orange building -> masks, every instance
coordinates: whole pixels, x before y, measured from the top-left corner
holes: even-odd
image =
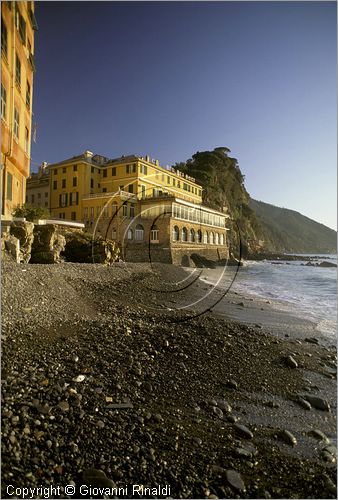
[[[1,200],[2,208],[1,213],[5,218],[11,215],[16,206],[20,206],[25,202],[26,194],[26,180],[29,175],[30,167],[30,157],[32,126],[33,75],[35,71],[34,54],[34,32],[38,29],[34,14],[34,1],[2,1],[1,6],[1,68],[2,72],[1,83],[1,132],[2,136],[1,151]]]

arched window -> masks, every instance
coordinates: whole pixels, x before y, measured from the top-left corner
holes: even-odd
[[[117,232],[116,228],[113,228],[112,231],[112,240],[116,240],[117,238]]]
[[[208,232],[206,231],[203,235],[203,243],[206,244],[208,243]]]
[[[182,229],[182,240],[183,242],[187,242],[187,229],[188,228],[184,227]]]
[[[224,234],[221,234],[220,237],[220,245],[224,245]]]
[[[172,232],[172,240],[175,241],[179,241],[179,230],[178,226],[174,226]]]
[[[150,237],[150,241],[153,242],[158,242],[159,240],[159,231],[157,226],[155,225],[154,224],[151,228]]]
[[[215,244],[218,245],[219,243],[219,235],[217,232],[215,235]]]
[[[135,240],[139,241],[143,241],[144,239],[144,229],[142,225],[140,224],[139,223],[136,227],[135,232]]]
[[[195,231],[194,229],[190,229],[190,242],[195,242]]]
[[[117,212],[117,204],[118,203],[114,202],[112,204],[112,216],[114,216]]]
[[[214,244],[214,233],[212,232],[210,232],[210,237],[209,242],[210,244]]]
[[[127,235],[127,239],[129,240],[133,240],[133,231],[132,229],[128,229]]]
[[[203,231],[199,230],[197,232],[197,243],[201,243],[202,241],[202,232]]]

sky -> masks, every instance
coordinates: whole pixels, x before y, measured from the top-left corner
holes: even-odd
[[[187,160],[196,152],[226,145],[237,160],[245,179],[246,189],[253,198],[297,211],[332,228],[337,228],[337,156],[336,95],[337,25],[336,2],[317,1],[254,2],[112,2],[59,2],[35,1],[39,29],[35,35],[36,74],[34,79],[33,120],[36,125],[36,143],[32,143],[32,171],[43,161],[57,162],[88,150],[111,158],[129,154],[148,155],[164,166]]]

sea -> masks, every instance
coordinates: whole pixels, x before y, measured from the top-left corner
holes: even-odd
[[[271,301],[277,303],[279,309],[287,311],[298,317],[308,319],[316,324],[316,330],[323,335],[334,339],[337,334],[337,267],[317,267],[304,265],[312,258],[311,263],[320,263],[324,261],[337,264],[337,254],[325,255],[297,254],[303,260],[291,261],[286,260],[260,261],[245,261],[236,274],[234,268],[230,267],[224,270],[224,276],[220,280],[220,268],[207,270],[201,277],[203,281],[213,284],[217,282],[219,287],[228,287],[231,281],[231,290],[238,293]]]

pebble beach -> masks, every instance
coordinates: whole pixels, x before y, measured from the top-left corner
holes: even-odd
[[[261,304],[230,291],[223,299],[229,306],[229,315],[197,301],[210,287],[199,280],[184,281],[185,271],[179,267],[116,263],[112,265],[63,263],[58,265],[18,264],[2,262],[2,498],[23,498],[22,487],[33,488],[35,498],[44,498],[42,488],[56,487],[53,498],[336,498],[336,349],[313,335],[310,325],[271,308],[265,311]],[[142,485],[146,491],[132,489],[134,485]],[[280,319],[275,329],[271,317]],[[171,284],[183,283],[179,290]],[[185,305],[199,302],[194,308]]]

